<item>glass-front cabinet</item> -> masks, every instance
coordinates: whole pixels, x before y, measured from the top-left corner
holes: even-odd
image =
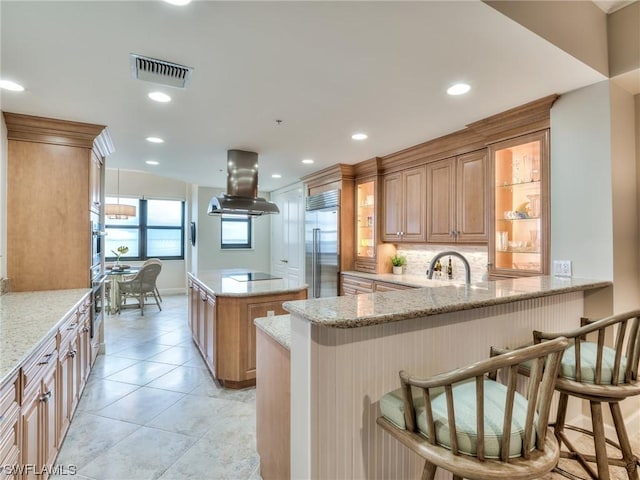
[[[376,184],[375,179],[357,182],[356,189],[356,247],[357,259],[375,261],[376,247]]]
[[[549,196],[548,192],[549,176],[549,135],[547,130],[492,144],[489,148],[491,162],[490,189],[492,193],[491,230],[489,238],[489,275],[495,277],[508,277],[547,274],[549,270],[548,248],[549,240]]]

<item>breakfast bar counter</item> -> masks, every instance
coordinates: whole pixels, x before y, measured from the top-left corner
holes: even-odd
[[[291,407],[291,478],[358,478],[420,478],[424,462],[377,426],[376,419],[380,414],[379,400],[386,393],[400,387],[398,371],[405,370],[416,376],[425,377],[464,366],[488,357],[490,346],[511,348],[532,342],[532,330],[561,331],[579,326],[585,311],[585,302],[610,290],[611,282],[586,279],[541,276],[462,285],[450,285],[284,303],[284,308],[290,313]],[[568,415],[581,416],[581,410],[570,403]],[[437,479],[449,478],[447,472],[438,471]]]

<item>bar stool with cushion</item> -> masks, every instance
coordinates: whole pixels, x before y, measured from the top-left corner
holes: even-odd
[[[566,445],[569,451],[561,451],[561,457],[577,460],[592,479],[609,480],[609,464],[625,467],[629,479],[638,479],[638,460],[631,449],[619,402],[628,397],[640,395],[640,382],[638,378],[638,367],[640,359],[640,309],[615,315],[596,321],[582,319],[582,327],[569,332],[549,333],[534,331],[534,342],[538,343],[561,336],[569,339],[570,345],[563,356],[558,379],[555,388],[560,394],[557,417],[554,428],[558,443]],[[590,404],[593,432],[565,424],[567,405],[569,395],[588,400]],[[595,456],[578,452],[566,434],[565,429],[576,430],[594,437]],[[601,403],[609,403],[619,444],[605,438]],[[622,451],[622,458],[609,458],[606,449],[607,443]],[[605,345],[606,337],[610,332],[614,341],[611,347]],[[597,337],[595,342],[586,340],[589,334]],[[597,474],[588,463],[595,462],[597,466]]]
[[[555,468],[559,458],[559,449],[552,432],[547,427],[552,396],[562,353],[568,344],[567,339],[559,338],[553,341],[516,350],[426,379],[415,378],[403,371],[399,372],[401,388],[382,397],[380,401],[382,415],[376,422],[400,442],[425,459],[422,480],[433,479],[438,466],[452,472],[454,480],[464,478],[481,480],[498,479],[535,479]],[[532,361],[532,372],[525,397],[516,391],[518,365],[526,361]],[[496,370],[508,369],[506,386],[496,381]]]

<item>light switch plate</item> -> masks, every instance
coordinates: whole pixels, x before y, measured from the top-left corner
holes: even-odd
[[[553,260],[553,272],[555,276],[570,277],[572,276],[572,268],[570,260]]]

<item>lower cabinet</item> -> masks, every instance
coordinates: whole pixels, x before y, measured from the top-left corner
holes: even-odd
[[[50,334],[23,363],[17,366],[16,373],[0,386],[0,479],[40,480],[47,479],[56,468],[54,464],[61,444],[79,400],[89,374],[92,360],[90,332],[90,299],[88,295],[78,308],[61,320],[55,333]]]
[[[227,388],[242,388],[255,385],[256,380],[256,329],[253,322],[256,318],[289,313],[282,308],[283,303],[290,300],[306,300],[306,288],[290,292],[272,294],[268,293],[238,296],[217,295],[194,278],[189,278],[189,318],[193,339],[213,376]]]
[[[22,478],[26,480],[48,478],[47,468],[52,466],[57,455],[60,435],[60,428],[58,408],[60,400],[57,386],[58,368],[58,352],[55,336],[24,363],[22,378],[23,391],[22,398],[22,422],[21,465],[25,467]]]
[[[410,286],[377,280],[367,279],[360,277],[343,274],[341,276],[341,295],[345,296],[350,295],[356,295],[366,293],[393,291],[415,288]]]

